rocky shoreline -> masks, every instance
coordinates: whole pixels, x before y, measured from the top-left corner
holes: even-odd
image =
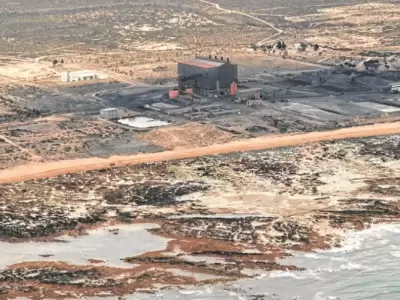
[[[294,266],[285,266],[277,263],[277,259],[288,256],[292,250],[311,251],[340,245],[342,235],[349,231],[364,229],[375,223],[399,222],[400,205],[397,200],[400,190],[400,136],[391,136],[315,144],[306,146],[161,163],[114,168],[4,185],[0,185],[0,266],[0,299],[12,299],[19,296],[35,299],[65,299],[93,296],[121,296],[140,291],[151,292],[176,286],[214,284],[220,282],[230,282],[274,270],[301,270]],[[98,242],[116,246],[112,258],[106,253],[108,248],[87,250],[62,256],[62,245],[76,244],[84,250],[91,237]],[[35,257],[33,253],[27,261],[7,264],[12,255],[5,249],[16,243],[21,246],[40,247]],[[140,228],[141,224],[155,224],[150,228]],[[131,226],[137,228],[135,232],[129,232]]]

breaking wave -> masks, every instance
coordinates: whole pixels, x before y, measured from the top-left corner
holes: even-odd
[[[326,272],[331,273],[336,272],[340,272],[344,270],[371,270],[371,268],[367,267],[357,263],[347,262],[343,264],[342,264],[337,267],[321,268],[314,271],[321,272]]]
[[[328,258],[320,254],[314,253],[305,253],[304,256],[305,258],[318,259],[316,260],[321,259],[326,259]],[[330,260],[337,261],[345,261],[345,258],[339,257],[329,257]]]
[[[294,271],[272,271],[271,273],[270,271],[269,277],[272,278],[290,277],[296,279],[305,279],[306,277],[305,275],[304,277],[304,272]]]

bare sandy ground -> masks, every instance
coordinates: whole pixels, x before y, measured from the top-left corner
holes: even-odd
[[[137,155],[125,156],[114,156],[106,159],[100,158],[79,159],[26,165],[4,170],[0,172],[0,183],[9,183],[33,179],[43,178],[84,171],[96,170],[104,168],[129,165],[192,158],[210,155],[266,149],[284,147],[331,140],[339,140],[343,139],[384,135],[396,134],[400,133],[400,122],[385,124],[379,124],[342,129],[325,132],[316,132],[287,136],[268,136],[251,139],[232,142],[224,144],[196,148]]]
[[[232,134],[217,128],[213,125],[209,124],[192,123],[175,126],[170,126],[162,128],[157,128],[145,134],[141,135],[141,139],[149,142],[154,145],[160,146],[166,150],[178,150],[209,146],[215,144],[224,144],[235,139],[235,136]]]

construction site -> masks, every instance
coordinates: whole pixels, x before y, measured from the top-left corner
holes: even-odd
[[[68,299],[109,300],[147,299],[298,300],[364,299],[346,295],[346,286],[333,283],[332,276],[348,279],[349,285],[358,286],[352,280],[375,272],[338,254],[347,251],[348,236],[382,224],[400,224],[400,34],[400,6],[398,2],[373,3],[353,0],[328,3],[318,0],[283,3],[279,1],[199,0],[122,2],[115,0],[72,0],[55,4],[49,0],[13,3],[0,0],[0,203],[0,299]],[[323,254],[336,253],[326,268],[319,268]],[[383,286],[376,287],[377,293],[384,294]]]

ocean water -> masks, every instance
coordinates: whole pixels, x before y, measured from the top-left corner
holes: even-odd
[[[291,264],[308,269],[303,272],[274,272],[266,276],[270,279],[272,276],[272,281],[266,280],[266,287],[271,291],[284,296],[295,297],[294,299],[319,300],[400,300],[400,225],[376,225],[367,230],[349,234],[343,243],[343,247],[314,253],[295,253],[295,256],[280,261],[282,263]],[[285,285],[287,289],[280,289]]]
[[[240,280],[234,283],[227,285],[188,287],[169,290],[163,290],[151,295],[147,294],[137,294],[124,297],[125,300],[134,299],[142,300],[149,299],[159,299],[170,300],[174,299],[191,300],[204,300],[208,299],[223,300],[347,300],[400,300],[400,225],[377,225],[367,230],[349,234],[343,243],[343,247],[314,253],[306,253],[296,252],[295,256],[279,261],[284,264],[293,264],[308,269],[304,271],[277,271],[261,274],[256,278]]]

